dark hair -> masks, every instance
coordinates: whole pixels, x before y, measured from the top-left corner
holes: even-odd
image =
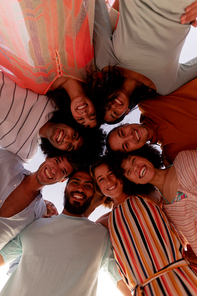
[[[97,158],[103,154],[104,148],[105,146],[106,132],[102,129],[98,127],[88,129],[83,126],[79,124],[73,119],[67,113],[63,112],[59,110],[59,111],[54,112],[54,114],[50,121],[56,123],[63,123],[75,129],[80,135],[83,139],[83,143],[81,147],[76,151],[69,152],[58,149],[51,144],[49,140],[45,138],[41,138],[41,142],[40,146],[44,154],[49,157],[58,156],[69,154],[72,155],[72,158],[78,168],[82,168],[86,165],[92,164]]]
[[[90,170],[90,174],[94,181],[95,191],[99,194],[103,196],[103,193],[101,192],[99,187],[96,182],[94,173],[96,168],[101,165],[104,164],[106,164],[109,168],[109,169],[113,171],[118,179],[122,180],[123,184],[123,192],[129,195],[135,195],[141,193],[141,194],[145,193],[145,190],[147,193],[147,188],[149,188],[149,193],[154,190],[155,190],[155,187],[151,185],[152,186],[147,186],[139,191],[139,190],[134,183],[125,178],[119,169],[117,169],[117,167],[115,164],[114,158],[112,154],[107,154],[97,160],[91,167]],[[114,200],[110,198],[111,202],[112,201]]]
[[[108,103],[112,101],[119,95],[117,90],[120,89],[125,79],[117,68],[116,66],[109,68],[108,72],[101,72],[95,77],[93,86],[92,94],[94,98],[95,106],[98,117],[102,118],[103,123],[104,122],[103,117],[104,119],[106,108]],[[140,103],[156,94],[155,90],[153,90],[143,84],[135,88],[129,99],[129,106],[130,112],[135,109],[139,103]],[[115,124],[120,122],[125,118],[125,114],[112,122],[107,122],[107,124]]]
[[[149,144],[145,144],[142,148],[126,153],[120,152],[118,151],[114,152],[110,152],[108,153],[112,156],[109,156],[114,158],[115,168],[115,172],[119,171],[120,174],[124,175],[124,171],[121,166],[122,162],[127,159],[130,155],[135,156],[140,156],[144,158],[145,158],[152,163],[155,168],[160,169],[163,165],[163,160],[161,152],[153,145]],[[129,181],[132,185],[133,189],[136,193],[137,194],[148,194],[152,191],[155,191],[155,187],[151,184],[136,184],[130,181]]]
[[[70,98],[68,94],[65,89],[62,88],[58,88],[53,91],[48,92],[47,95],[55,104],[59,110],[68,112],[66,111],[70,110]],[[90,69],[90,70],[86,72],[87,77],[87,81],[86,83],[82,83],[82,88],[83,86],[84,93],[92,102],[95,107],[96,112],[97,114],[97,109],[95,105],[98,105],[94,103],[96,103],[96,99],[94,96],[94,92],[93,88],[95,77],[97,77],[97,72]],[[99,118],[101,117],[97,116],[97,126],[99,126],[103,123],[105,123]]]

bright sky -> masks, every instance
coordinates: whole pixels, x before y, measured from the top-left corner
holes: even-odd
[[[44,198],[49,200],[53,202],[56,206],[60,214],[63,208],[62,206],[63,200],[63,192],[66,185],[62,183],[60,184],[52,185],[44,188],[44,193],[43,191]],[[197,40],[196,35],[197,33],[197,29],[192,28],[189,34],[182,52],[180,60],[181,62],[185,62],[190,59],[196,56],[196,52]],[[101,271],[100,273],[98,291],[96,296],[118,296],[123,295],[117,291],[110,279],[105,273]],[[40,163],[44,160],[42,153],[39,151],[33,161],[28,164],[27,168],[31,171],[35,171],[38,167]],[[6,274],[8,267],[6,266],[0,269],[0,291],[7,280],[9,278]],[[125,118],[124,122],[138,122],[139,118],[139,112],[137,109]],[[99,207],[89,218],[94,221],[99,217],[107,211],[103,207]],[[108,129],[106,125],[105,129],[107,130],[112,129],[112,126],[108,127]]]

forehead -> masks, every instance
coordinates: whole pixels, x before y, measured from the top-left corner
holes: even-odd
[[[93,181],[90,175],[86,172],[82,172],[84,171],[80,172],[76,172],[72,177],[70,180],[70,181],[74,179],[76,179],[82,182],[89,182],[93,184]]]
[[[102,164],[98,166],[95,168],[95,177],[96,179],[99,175],[106,174],[109,170],[109,168],[107,164]]]
[[[132,156],[131,155],[129,156],[125,159],[124,158],[121,164],[121,166],[124,170],[127,166],[130,166],[130,159]]]

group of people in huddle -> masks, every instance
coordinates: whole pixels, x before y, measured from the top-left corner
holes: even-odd
[[[115,0],[110,8],[106,0],[39,0],[1,1],[0,10],[0,170],[0,266],[12,261],[11,275],[1,292],[0,296],[41,296],[45,295],[70,296],[96,296],[99,268],[104,267],[123,295],[172,296],[197,295],[197,125],[197,57],[184,64],[179,63],[180,54],[191,25],[197,27],[197,1],[189,0]],[[63,211],[59,216],[54,205],[41,195],[44,186],[67,180],[64,193]],[[34,158],[39,145],[46,158],[35,173],[25,169],[25,164]],[[112,209],[94,223],[88,217],[101,204]],[[137,107],[141,113],[140,123],[124,124],[120,123],[126,116],[132,118],[132,110]],[[119,124],[107,134],[103,129],[103,124]]]

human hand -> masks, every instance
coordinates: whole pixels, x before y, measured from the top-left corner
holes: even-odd
[[[107,197],[106,196],[102,196],[96,193],[95,194],[92,200],[90,205],[84,214],[85,217],[89,217],[90,215],[96,208],[104,203]]]
[[[190,23],[193,27],[197,27],[197,1],[194,2],[190,5],[188,7],[187,6],[185,10],[186,14],[185,12],[181,17],[181,24]]]
[[[42,217],[44,218],[48,218],[54,215],[58,215],[59,214],[56,207],[55,206],[52,202],[45,200],[44,201],[46,205],[47,211]]]
[[[184,250],[183,253],[183,258],[187,260],[188,262],[189,260],[190,265],[196,268],[197,268],[197,258],[190,245],[187,245],[187,250]]]

